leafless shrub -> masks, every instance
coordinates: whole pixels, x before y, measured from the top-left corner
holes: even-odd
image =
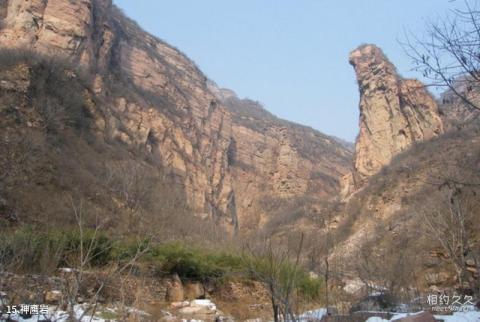
[[[480,11],[476,2],[466,0],[464,8],[452,10],[450,15],[437,22],[429,23],[427,27],[427,33],[424,38],[418,37],[412,33],[408,35],[403,47],[412,60],[416,70],[422,72],[424,77],[431,81],[431,86],[442,87],[446,88],[468,108],[480,111],[478,92],[480,88],[480,58],[478,47],[480,40]]]
[[[368,295],[377,294],[381,294],[386,296],[391,299],[392,305],[395,303],[407,302],[414,297],[416,290],[418,278],[415,271],[412,267],[419,267],[418,249],[413,245],[411,238],[406,236],[398,236],[395,240],[382,244],[378,244],[380,238],[371,240],[360,247],[355,260],[355,268],[358,276],[364,284]]]
[[[297,321],[295,297],[297,288],[297,273],[299,275],[301,254],[303,249],[304,235],[302,234],[298,241],[297,249],[290,248],[284,249],[274,245],[274,240],[267,240],[263,246],[249,249],[249,255],[252,259],[250,262],[250,270],[254,277],[262,282],[265,286],[269,293],[273,313],[274,321]]]
[[[469,271],[467,263],[472,262],[477,272],[480,272],[480,250],[479,246],[475,241],[478,226],[477,224],[478,210],[480,206],[476,189],[462,187],[457,184],[442,188],[443,200],[437,204],[422,208],[419,212],[423,219],[425,231],[430,239],[441,247],[446,254],[446,260],[454,267],[459,284],[463,288],[469,288],[479,295],[480,287],[478,276],[473,275]]]
[[[72,321],[82,321],[84,316],[88,314],[92,316],[96,313],[100,295],[108,283],[117,280],[121,281],[120,285],[123,285],[124,280],[140,257],[149,252],[149,245],[140,244],[135,253],[127,262],[111,264],[102,274],[97,276],[97,281],[96,286],[88,301],[90,309],[84,311],[80,317],[77,317],[74,308],[78,302],[85,279],[91,264],[94,259],[100,255],[97,250],[98,243],[100,242],[99,235],[103,224],[97,216],[97,222],[93,231],[93,236],[86,237],[85,232],[85,217],[82,198],[76,201],[72,196],[71,201],[72,212],[79,232],[79,248],[77,253],[67,263],[68,267],[64,272],[63,294],[67,297],[67,311]],[[108,252],[113,244],[106,248],[102,248],[101,251]],[[143,237],[149,239],[147,235]]]

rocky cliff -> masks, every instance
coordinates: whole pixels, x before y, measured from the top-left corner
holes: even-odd
[[[238,199],[239,219],[245,226],[252,228],[260,226],[272,219],[276,212],[280,210],[274,205],[279,205],[278,200],[304,199],[302,207],[335,198],[340,190],[340,178],[350,171],[350,164],[352,157],[352,152],[336,139],[321,133],[311,128],[280,119],[265,110],[260,103],[247,99],[239,99],[234,92],[212,86],[212,90],[231,113],[233,122],[232,129],[232,144],[229,153],[229,158],[234,181],[233,185]],[[269,213],[265,209],[269,209],[275,213]]]
[[[5,48],[18,48],[51,57],[66,59],[86,70],[92,78],[91,95],[94,103],[89,113],[94,114],[96,138],[107,143],[119,142],[130,151],[145,153],[155,167],[165,169],[183,189],[187,200],[198,217],[209,218],[229,223],[229,227],[238,227],[238,215],[244,220],[262,207],[249,208],[265,197],[288,197],[309,194],[331,199],[339,190],[338,178],[347,172],[350,152],[333,139],[310,129],[274,119],[260,117],[260,127],[256,115],[249,115],[253,110],[238,111],[224,106],[233,94],[227,91],[215,92],[197,66],[179,51],[139,28],[137,24],[127,18],[108,0],[82,0],[78,1],[56,0],[11,0],[0,2],[1,28],[0,45]]]
[[[384,166],[388,164],[394,156],[410,147],[416,142],[420,142],[435,137],[443,132],[443,127],[436,102],[419,81],[402,78],[380,49],[373,45],[364,45],[350,53],[349,61],[355,70],[358,82],[360,94],[360,131],[356,144],[354,178],[355,184],[358,188],[369,177],[375,174]]]
[[[353,178],[355,185],[348,193],[340,207],[329,216],[341,218],[333,230],[336,240],[332,258],[344,265],[343,269],[353,276],[383,282],[393,294],[397,284],[411,285],[413,280],[419,289],[431,291],[440,287],[450,287],[458,283],[437,238],[445,238],[456,224],[446,224],[444,233],[432,232],[432,227],[437,230],[441,216],[449,217],[456,201],[469,224],[465,226],[472,244],[478,245],[478,224],[474,218],[478,217],[479,157],[480,142],[478,138],[479,123],[472,111],[449,91],[439,105],[419,81],[402,79],[379,48],[373,45],[364,45],[350,53],[350,63],[354,66],[360,90],[360,132],[357,139]],[[472,252],[463,252],[468,258],[465,264],[470,272],[469,279],[478,278],[478,270],[473,267]],[[472,91],[470,98],[477,97]]]
[[[94,75],[94,90],[96,94],[107,98],[107,108],[97,114],[100,134],[108,140],[118,140],[129,146],[148,150],[159,165],[170,169],[185,188],[188,199],[198,215],[227,217],[233,224],[237,221],[231,209],[232,195],[231,178],[227,163],[226,152],[230,143],[231,121],[228,112],[217,104],[215,98],[206,88],[206,78],[191,61],[177,50],[141,30],[136,24],[128,19],[108,0],[90,1],[66,1],[62,0],[40,1],[13,1],[8,1],[0,41],[1,45],[9,48],[18,47],[28,49],[47,55],[66,57],[84,66]]]

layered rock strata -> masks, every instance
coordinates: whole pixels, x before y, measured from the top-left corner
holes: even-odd
[[[148,154],[155,163],[177,179],[196,215],[201,217],[220,219],[237,228],[239,215],[245,220],[253,213],[266,211],[260,201],[266,197],[318,196],[322,198],[333,198],[339,190],[338,178],[347,172],[351,153],[332,138],[307,128],[276,119],[259,117],[250,109],[241,112],[225,107],[227,99],[236,99],[231,91],[216,92],[207,79],[194,63],[178,50],[142,30],[136,23],[128,19],[108,0],[10,0],[0,2],[0,47],[27,49],[39,54],[67,59],[83,67],[93,78],[92,92],[98,99],[91,112],[95,117],[97,136],[108,142],[117,141],[134,150]]]
[[[360,120],[359,124],[360,130],[356,143],[355,153],[354,174],[355,186],[359,187],[369,177],[379,172],[382,167],[390,163],[394,156],[407,149],[416,142],[425,141],[443,133],[443,126],[436,101],[428,92],[423,84],[417,80],[405,79],[399,76],[394,66],[379,48],[374,45],[364,45],[350,53],[349,62],[355,68],[360,94]]]

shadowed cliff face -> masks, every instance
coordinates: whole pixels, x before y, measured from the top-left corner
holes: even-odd
[[[367,178],[377,173],[381,168],[389,163],[394,156],[410,147],[413,143],[427,140],[443,133],[443,127],[436,102],[419,81],[415,80],[405,80],[398,75],[395,68],[388,60],[380,49],[373,45],[364,45],[355,50],[350,54],[349,61],[354,67],[357,77],[360,94],[360,132],[356,144],[354,180],[357,187],[361,186]]]
[[[232,227],[238,227],[238,215],[243,220],[262,207],[249,208],[265,196],[282,198],[311,194],[327,200],[339,191],[338,178],[347,172],[350,152],[334,140],[310,129],[287,126],[269,118],[261,118],[262,127],[254,130],[232,114],[207,86],[207,79],[191,60],[176,49],[143,31],[132,21],[127,18],[108,0],[81,0],[77,1],[57,0],[12,0],[0,2],[1,31],[0,42],[1,47],[28,49],[45,55],[66,57],[88,70],[93,76],[93,94],[102,99],[102,106],[96,105],[91,112],[95,117],[95,133],[104,142],[119,141],[127,147],[148,154],[158,167],[166,169],[176,177],[196,215],[221,221]],[[304,141],[309,144],[300,149]],[[263,186],[271,187],[264,191]]]

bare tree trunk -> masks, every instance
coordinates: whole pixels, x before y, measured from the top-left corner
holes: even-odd
[[[325,289],[326,305],[328,309],[329,303],[329,272],[329,264],[328,255],[326,255],[324,260],[325,264],[325,272],[324,276],[325,282]]]
[[[261,253],[256,253],[250,249],[251,257],[255,258],[251,263],[250,271],[254,274],[255,278],[263,282],[270,294],[270,299],[272,306],[273,317],[275,322],[280,322],[282,316],[284,321],[296,321],[296,316],[294,310],[294,293],[297,288],[296,281],[300,263],[300,257],[303,247],[304,234],[302,234],[299,243],[299,247],[294,251],[295,259],[293,265],[290,261],[290,250],[283,251],[274,248],[270,239]],[[259,267],[255,266],[257,261],[266,264]]]

